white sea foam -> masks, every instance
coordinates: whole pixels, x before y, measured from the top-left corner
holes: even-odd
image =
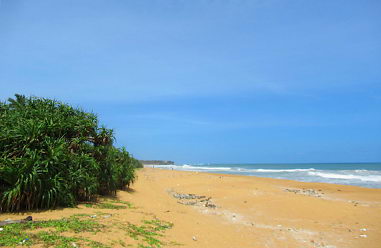
[[[162,168],[171,168],[183,170],[195,170],[216,171],[224,171],[228,172],[230,171],[234,172],[253,173],[259,172],[257,173],[281,173],[286,172],[290,173],[295,172],[304,172],[315,171],[315,169],[314,168],[304,169],[249,169],[237,167],[236,168],[228,167],[214,167],[198,166],[194,166],[186,164],[182,165],[157,165],[157,167]]]
[[[381,182],[381,175],[364,175],[344,174],[334,173],[318,172],[308,172],[309,175],[313,176],[317,176],[325,178],[334,179],[353,180],[358,180],[366,182]]]
[[[171,169],[186,171],[212,172],[217,173],[235,174],[277,178],[282,179],[288,179],[309,182],[318,182],[335,183],[356,185],[370,187],[381,188],[381,170],[351,169],[338,170],[326,169],[322,169],[317,167],[313,168],[287,168],[286,166],[276,169],[270,167],[270,169],[254,167],[250,168],[250,165],[232,165],[224,167],[224,165],[219,165],[215,166],[210,164],[200,164],[194,165],[185,164],[181,165],[155,165],[154,168]]]
[[[308,169],[254,169],[250,171],[256,172],[271,173],[290,172],[300,172],[315,171],[315,169],[314,168],[310,168]]]
[[[193,166],[185,164],[185,165],[182,166],[183,168],[188,169],[205,170],[223,170],[228,171],[233,169],[229,167],[213,167],[197,166]]]
[[[262,173],[274,173],[291,172],[289,173],[296,172],[302,172],[315,171],[315,169],[314,168],[304,169],[249,169],[237,167],[236,168],[228,167],[212,167],[198,166],[184,165],[178,167],[189,170],[204,170],[217,171],[215,170],[222,171],[231,171],[253,173],[257,172]]]

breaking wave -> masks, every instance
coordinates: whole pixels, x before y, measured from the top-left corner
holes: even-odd
[[[312,176],[317,176],[325,178],[335,179],[350,180],[356,180],[372,182],[381,182],[381,175],[364,175],[344,174],[334,173],[318,172],[309,172],[308,174]]]
[[[226,165],[218,164],[214,165],[210,164],[198,164],[196,165],[185,164],[181,165],[154,165],[155,168],[169,169],[187,171],[206,172],[228,174],[234,174],[263,177],[268,177],[301,181],[308,182],[319,182],[354,185],[375,188],[381,188],[381,164],[375,164],[371,165],[361,164],[350,165],[346,164],[335,164],[331,165],[323,164],[306,164],[302,165],[294,164],[274,164],[270,165],[248,164],[232,164]]]

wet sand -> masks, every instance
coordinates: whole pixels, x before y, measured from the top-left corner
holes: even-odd
[[[105,223],[122,222],[131,222],[136,223],[148,216],[153,216],[173,223],[174,227],[165,233],[165,240],[176,242],[164,247],[176,247],[175,243],[183,245],[177,247],[233,248],[237,247],[283,247],[312,247],[324,248],[343,247],[380,247],[381,241],[381,189],[371,189],[359,187],[319,183],[305,183],[293,181],[243,176],[189,172],[144,168],[138,172],[138,179],[129,192],[123,191],[118,192],[118,199],[131,202],[137,209],[101,210],[112,214],[111,218],[101,220]],[[19,219],[31,214],[36,220],[56,219],[80,213],[90,213],[97,211],[80,205],[78,208],[68,208],[55,210],[17,214],[0,214],[0,221],[8,218]],[[137,245],[137,241],[116,230],[96,234],[95,240],[107,243],[111,240],[122,239],[128,244]],[[114,243],[114,248],[119,245]]]

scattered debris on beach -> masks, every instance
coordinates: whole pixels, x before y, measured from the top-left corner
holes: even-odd
[[[33,220],[32,216],[29,216],[24,219],[18,220],[9,220],[9,219],[4,221],[0,221],[0,226],[3,226],[11,224],[18,224],[23,223],[32,222]]]
[[[321,197],[325,194],[320,190],[310,189],[291,189],[287,188],[283,190],[286,192],[291,192],[295,194],[299,194],[304,195],[315,197]]]
[[[353,206],[357,207],[356,206],[360,203],[359,202],[353,200],[349,201],[349,202],[353,204]]]
[[[179,200],[180,201],[176,201],[180,204],[194,206],[200,206],[210,208],[216,208],[217,206],[211,201],[211,197],[203,196],[194,194],[190,194],[178,193],[171,190],[169,190],[168,193],[172,195],[175,198]]]

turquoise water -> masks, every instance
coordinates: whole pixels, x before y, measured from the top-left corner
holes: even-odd
[[[287,179],[308,182],[319,182],[359,186],[373,188],[381,188],[381,163],[307,163],[303,164],[206,164],[190,165],[186,164],[182,165],[156,165],[155,168],[172,169],[186,171],[193,171],[217,173],[245,175],[251,176],[268,177],[282,179]]]

